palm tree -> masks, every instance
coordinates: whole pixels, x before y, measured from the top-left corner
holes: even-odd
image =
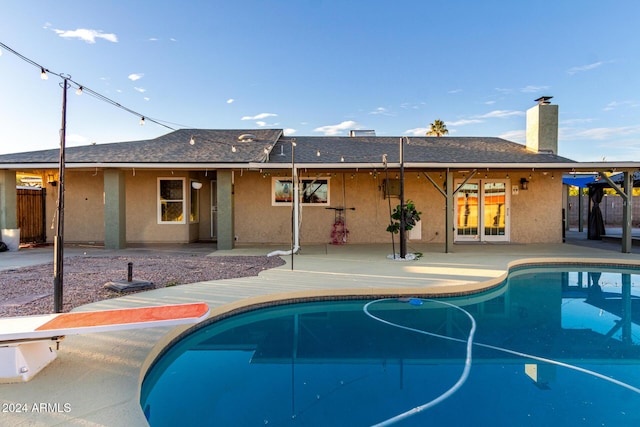
[[[444,122],[440,119],[436,119],[433,123],[430,124],[430,130],[426,132],[427,137],[428,136],[433,136],[440,137],[449,133]]]

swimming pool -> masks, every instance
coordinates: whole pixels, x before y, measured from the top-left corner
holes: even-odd
[[[558,425],[569,426],[640,426],[640,270],[575,266],[533,267],[512,271],[504,284],[485,293],[447,299],[401,298],[300,303],[265,308],[230,317],[202,327],[178,341],[158,359],[144,377],[141,393],[141,405],[150,425],[291,426],[443,425],[522,426]]]

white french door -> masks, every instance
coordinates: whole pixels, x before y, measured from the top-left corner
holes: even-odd
[[[509,180],[502,180],[486,179],[484,180],[470,180],[461,187],[455,195],[455,228],[454,241],[509,241],[509,215],[510,205]],[[456,189],[463,182],[456,182]]]

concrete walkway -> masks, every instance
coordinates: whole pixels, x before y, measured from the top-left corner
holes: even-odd
[[[200,301],[208,302],[214,316],[251,304],[282,298],[297,299],[322,295],[459,293],[481,288],[487,284],[501,282],[510,264],[527,261],[584,261],[640,264],[640,254],[621,254],[619,245],[603,242],[585,242],[572,234],[564,244],[519,245],[511,244],[454,245],[454,253],[445,254],[443,244],[409,244],[409,252],[421,252],[425,255],[417,261],[396,261],[386,258],[391,251],[390,245],[305,246],[299,255],[293,256],[293,271],[290,256],[283,256],[287,265],[263,272],[257,277],[205,282],[160,289],[84,306],[78,310],[96,310]],[[70,336],[63,341],[57,359],[28,383],[0,384],[0,403],[25,405],[26,412],[0,412],[0,425],[25,426],[73,425],[82,426],[130,426],[147,425],[139,404],[140,384],[146,371],[159,352],[175,337],[186,329],[163,327],[119,332]],[[288,249],[281,247],[243,247],[228,251],[215,251],[208,245],[185,245],[180,247],[131,248],[124,251],[190,251],[215,255],[263,255],[275,249]],[[0,254],[0,269],[8,269],[52,260],[52,248],[36,248]],[[100,248],[65,248],[65,256],[87,256],[113,254]]]

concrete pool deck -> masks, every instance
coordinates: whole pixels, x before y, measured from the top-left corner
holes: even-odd
[[[349,245],[341,246],[321,245],[303,246],[301,253],[294,256],[294,271],[290,270],[291,256],[282,256],[287,264],[278,268],[264,271],[256,277],[203,282],[154,290],[83,306],[78,309],[84,311],[204,301],[210,305],[213,316],[250,303],[258,303],[282,297],[300,298],[320,294],[345,294],[399,292],[419,293],[468,291],[490,281],[499,282],[511,264],[526,260],[530,260],[628,263],[640,265],[640,253],[621,254],[619,245],[602,242],[579,242],[568,237],[566,244],[484,244],[454,245],[454,253],[444,254],[444,244],[408,244],[408,252],[421,252],[425,255],[416,261],[395,261],[387,258],[392,245]],[[0,384],[0,424],[18,426],[76,425],[81,426],[130,426],[147,425],[138,402],[141,382],[146,370],[163,347],[186,328],[158,327],[154,328],[105,333],[68,336],[61,344],[57,359],[29,382],[13,384]],[[148,248],[129,248],[122,251],[106,251],[100,248],[74,247],[65,248],[65,256],[111,255],[120,252],[147,251],[175,251],[216,255],[264,255],[275,249],[288,249],[280,246],[240,247],[231,251],[215,251],[213,245],[196,244]],[[0,254],[0,270],[53,261],[52,247],[21,250],[17,252]]]

